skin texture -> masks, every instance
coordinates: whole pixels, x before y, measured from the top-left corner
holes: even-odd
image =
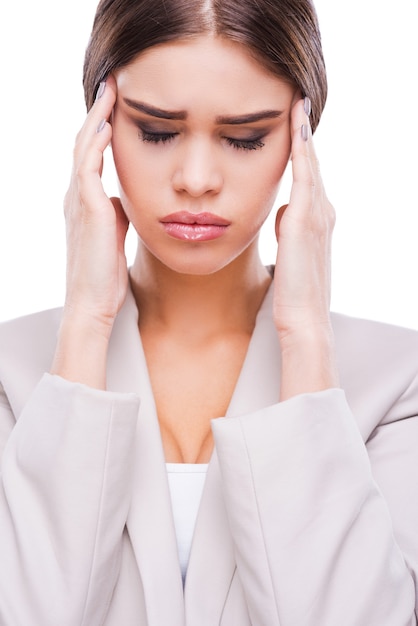
[[[112,148],[121,186],[121,199],[128,216],[140,235],[142,242],[153,255],[177,272],[198,275],[208,274],[220,270],[237,257],[254,241],[273,204],[279,183],[289,158],[291,141],[289,125],[291,105],[295,97],[295,89],[264,71],[233,42],[202,38],[192,44],[179,42],[150,50],[117,75],[118,97],[112,120],[113,132]],[[226,219],[232,223],[225,236],[208,245],[189,245],[166,237],[157,219],[180,209],[196,213],[208,211]],[[163,109],[187,111],[187,120],[162,120],[137,112],[124,102],[128,99],[148,103]],[[218,116],[236,116],[266,110],[283,112],[279,117],[237,127],[216,122]],[[142,140],[138,125],[153,132],[178,133],[172,140],[157,144]],[[262,137],[263,148],[248,150],[231,146],[226,138],[247,139],[251,137]]]
[[[105,390],[106,349],[114,319],[125,297],[129,279],[123,247],[129,221],[138,232],[138,252],[129,276],[139,312],[139,325],[156,401],[167,461],[207,461],[213,447],[209,419],[225,414],[254,326],[256,314],[271,280],[261,262],[257,250],[259,231],[272,207],[286,165],[291,157],[294,183],[288,205],[279,210],[276,226],[278,252],[274,283],[274,318],[282,350],[281,400],[297,394],[322,390],[338,384],[334,359],[332,330],[329,319],[331,239],[335,214],[324,192],[309,125],[308,105],[294,87],[266,71],[239,44],[209,36],[152,47],[108,79],[105,89],[90,111],[76,141],[73,172],[65,203],[68,238],[67,298],[52,372]],[[189,215],[212,213],[224,223],[221,236],[205,240],[177,237],[163,225],[169,214],[186,211]],[[111,141],[120,187],[120,199],[107,199],[100,181],[104,149]],[[176,120],[143,111],[143,104],[176,113]],[[236,124],[228,119],[263,112],[263,120]],[[81,346],[86,357],[81,364],[79,357]]]

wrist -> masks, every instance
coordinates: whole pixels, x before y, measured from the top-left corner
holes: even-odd
[[[88,315],[64,309],[58,336],[57,345],[51,370],[52,374],[58,375],[72,382],[78,382],[96,388],[105,390],[106,386],[106,374],[107,354],[112,325],[104,320],[93,319]]]
[[[307,326],[288,333],[280,337],[281,355],[281,401],[302,393],[312,393],[340,386],[339,382],[335,351],[334,334],[330,323],[324,323],[313,326]]]
[[[112,331],[114,322],[116,318],[116,314],[103,314],[97,311],[97,307],[91,308],[66,302],[64,306],[61,323],[61,327],[69,330],[72,328],[84,333],[93,335],[91,337],[101,337],[108,341]]]

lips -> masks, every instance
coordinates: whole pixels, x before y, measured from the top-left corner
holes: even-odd
[[[224,234],[230,224],[230,222],[219,216],[206,212],[196,214],[185,211],[181,211],[165,216],[160,221],[166,233],[172,238],[188,242],[199,242],[210,241],[218,238]]]
[[[228,226],[230,222],[216,215],[206,212],[196,214],[185,211],[181,211],[169,215],[161,219],[161,223],[175,223],[193,225],[193,224],[202,225],[224,226]]]

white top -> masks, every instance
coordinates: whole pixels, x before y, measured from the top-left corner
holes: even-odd
[[[183,581],[184,582],[188,565],[192,541],[196,520],[207,471],[208,464],[166,463],[170,491],[179,557]]]

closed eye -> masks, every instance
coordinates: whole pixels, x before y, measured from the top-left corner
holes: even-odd
[[[173,140],[180,133],[176,132],[151,132],[143,128],[139,128],[139,134],[143,142],[158,144],[164,144]],[[260,149],[265,145],[261,137],[256,137],[252,139],[240,139],[229,137],[224,137],[224,140],[232,147],[237,150],[252,151]]]
[[[246,150],[248,151],[260,149],[265,145],[261,138],[249,139],[238,139],[227,137],[225,137],[226,142],[231,146],[236,149],[241,150]]]
[[[143,130],[145,129],[140,129],[140,135],[143,141],[146,142],[158,144],[159,143],[166,143],[172,140],[179,133],[153,133]]]

